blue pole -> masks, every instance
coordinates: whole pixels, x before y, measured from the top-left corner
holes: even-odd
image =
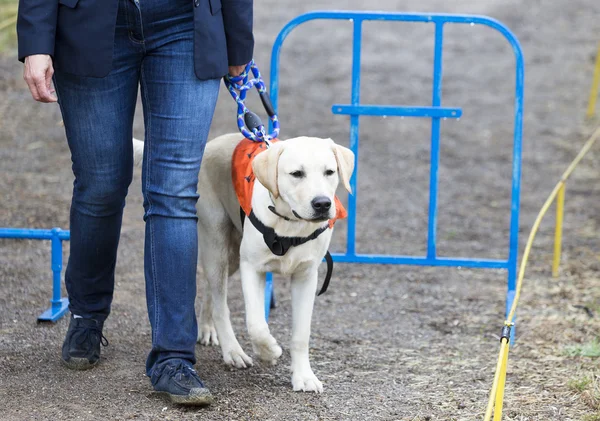
[[[52,228],[51,249],[51,267],[53,274],[53,287],[51,304],[53,308],[60,307],[61,305],[61,285],[62,263],[62,242],[60,238],[61,228]]]
[[[23,239],[46,240],[51,240],[53,237],[53,230],[45,229],[14,228],[0,228],[0,238]],[[58,233],[59,238],[62,240],[70,240],[70,232],[61,230]]]
[[[359,155],[359,114],[353,114],[350,118],[350,135],[349,146],[355,156],[355,162],[354,171],[350,181],[352,193],[348,198],[347,246],[346,249],[346,254],[355,255],[356,247],[356,206],[358,193],[357,188],[358,167]],[[362,25],[362,19],[354,19],[352,75],[351,102],[353,106],[360,106],[360,79],[361,57]]]
[[[49,321],[56,322],[67,312],[69,303],[67,298],[61,298],[61,279],[63,262],[62,255],[62,240],[69,240],[70,231],[63,231],[59,228],[54,228],[51,230],[45,230],[50,234],[50,238],[42,238],[51,240],[51,269],[53,274],[51,306],[38,317],[38,321]],[[42,235],[41,230],[37,230],[39,235]]]
[[[513,47],[516,62],[514,120],[513,151],[512,174],[511,211],[509,248],[508,287],[506,303],[506,307],[507,317],[514,299],[516,292],[516,285],[518,261],[518,245],[519,223],[520,199],[521,166],[522,152],[522,137],[524,94],[524,62],[522,50],[519,42],[516,38],[510,31],[506,30],[504,34]],[[514,345],[516,328],[512,327],[510,341]],[[516,318],[516,314],[512,321],[514,323]]]
[[[271,272],[267,272],[265,279],[265,289],[264,302],[265,314],[265,318],[268,322],[270,311],[273,291],[273,276]]]
[[[428,221],[427,257],[431,259],[436,257],[436,240],[437,218],[438,177],[438,172],[440,156],[440,117],[433,116],[431,126],[431,144],[429,200]],[[435,29],[434,63],[433,80],[432,106],[437,107],[441,106],[442,87],[442,63],[443,33],[443,22],[436,22]]]

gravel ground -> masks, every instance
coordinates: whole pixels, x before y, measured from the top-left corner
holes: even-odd
[[[103,349],[101,365],[89,372],[71,372],[61,367],[59,353],[67,322],[37,325],[36,318],[50,297],[49,243],[0,239],[0,420],[190,419],[219,420],[481,420],[493,376],[503,315],[506,274],[502,271],[338,264],[329,293],[316,301],[311,350],[313,369],[326,387],[322,396],[291,392],[287,342],[290,335],[289,281],[276,278],[279,307],[271,314],[270,327],[285,349],[279,366],[257,366],[241,372],[224,368],[218,349],[198,347],[198,370],[217,398],[216,405],[200,410],[178,409],[154,396],[143,367],[151,338],[144,299],[142,202],[139,169],[132,185],[124,220],[113,311],[104,331],[111,345]],[[476,13],[490,15],[506,23],[521,40],[526,60],[521,249],[537,212],[559,176],[599,120],[583,122],[598,36],[600,4],[596,0],[464,1],[371,0],[345,0],[290,2],[264,0],[256,2],[256,59],[264,74],[268,74],[270,50],[277,32],[288,20],[306,11],[329,8]],[[600,243],[597,235],[600,223],[600,156],[597,147],[581,164],[567,190],[564,261],[559,279],[550,278],[553,214],[544,222],[533,250],[518,318],[517,345],[511,350],[505,411],[506,420],[600,420],[597,360],[567,355],[567,346],[591,341],[600,330]],[[508,237],[514,57],[506,41],[492,29],[450,25],[445,32],[443,104],[463,108],[463,119],[442,122],[438,237],[440,255],[506,258]],[[69,156],[57,106],[33,103],[21,78],[21,67],[10,53],[0,56],[0,226],[67,227],[72,180]],[[362,118],[357,246],[361,252],[423,254],[426,246],[430,131],[428,119]],[[313,22],[297,29],[287,40],[282,55],[280,114],[284,138],[308,133],[347,142],[348,118],[330,114],[331,104],[349,102],[351,46],[348,22]],[[430,103],[434,26],[425,24],[366,23],[364,33],[362,103],[425,105]],[[241,291],[237,275],[229,292],[232,320],[242,346],[251,349],[244,327]],[[234,104],[223,90],[211,135],[235,131]],[[345,228],[340,223],[331,249],[343,250]],[[594,380],[589,387],[576,387],[573,383],[586,376]],[[134,132],[143,137],[140,106]]]

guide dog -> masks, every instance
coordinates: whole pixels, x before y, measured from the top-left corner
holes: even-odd
[[[240,270],[246,314],[246,323],[255,356],[263,361],[274,365],[283,352],[270,331],[264,314],[264,278],[266,271],[291,276],[292,318],[292,335],[290,347],[293,390],[322,393],[323,387],[311,368],[309,360],[309,342],[312,314],[318,281],[318,267],[326,253],[331,239],[333,221],[340,212],[341,203],[334,198],[339,182],[350,192],[350,179],[354,169],[354,155],[351,150],[335,143],[331,140],[312,137],[300,137],[274,143],[252,157],[251,167],[255,176],[250,203],[252,215],[243,222],[238,198],[232,178],[232,157],[242,137],[238,134],[226,134],[207,143],[199,175],[198,228],[200,259],[209,285],[210,293],[203,294],[198,340],[203,345],[220,345],[224,361],[228,365],[239,368],[252,367],[253,361],[244,351],[237,340],[231,324],[227,298],[228,276]],[[259,231],[256,221],[275,235],[277,239],[314,237],[301,244],[293,245],[280,256],[282,250],[275,250],[264,232]],[[134,158],[137,165],[142,161],[144,143],[134,138]]]

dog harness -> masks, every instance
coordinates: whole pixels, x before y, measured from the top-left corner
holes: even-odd
[[[346,218],[347,212],[337,197],[335,197],[336,214],[334,218],[329,220],[328,224],[316,230],[307,237],[286,237],[277,235],[274,229],[265,225],[257,218],[252,209],[252,196],[254,184],[256,178],[252,168],[252,162],[255,156],[267,149],[266,142],[256,142],[244,137],[235,148],[232,158],[232,181],[240,207],[240,215],[243,227],[245,217],[248,217],[252,224],[263,236],[265,243],[272,253],[278,256],[284,256],[289,249],[306,243],[317,238],[320,234],[333,227],[336,220]],[[327,264],[327,271],[324,283],[318,295],[322,294],[327,290],[333,270],[333,261],[328,251],[325,257]],[[269,210],[278,216],[290,221],[290,219],[278,213],[273,206],[269,206]],[[274,138],[271,143],[278,142]]]

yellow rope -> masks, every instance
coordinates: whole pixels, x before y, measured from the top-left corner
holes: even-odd
[[[511,309],[507,318],[506,319],[509,324],[511,320],[513,320],[520,295],[522,283],[524,276],[525,269],[529,256],[534,238],[536,234],[542,219],[563,185],[579,163],[600,136],[600,127],[598,127],[582,148],[579,153],[562,175],[560,180],[556,185],[547,199],[539,213],[535,221],[526,245],[519,271],[515,297]]]
[[[552,267],[552,275],[554,278],[558,277],[561,257],[563,224],[564,214],[565,188],[565,183],[559,189],[556,201],[556,213],[555,232],[554,249]]]
[[[505,322],[505,326],[511,326],[521,293],[522,286],[526,264],[527,264],[533,241],[541,223],[543,217],[546,213],[559,192],[563,187],[568,178],[585,155],[600,136],[600,127],[598,127],[586,142],[578,154],[565,171],[545,202],[537,216],[529,235],[519,269],[515,296],[510,310]],[[509,346],[508,341],[503,339],[501,345],[494,381],[490,395],[484,421],[490,421],[492,412],[492,408],[494,408],[494,421],[500,421],[501,419],[508,355]]]
[[[600,82],[600,44],[599,42],[596,58],[592,84],[590,91],[587,110],[586,115],[587,118],[590,118],[594,115]]]
[[[504,341],[501,344],[501,346],[496,368],[495,375],[491,392],[490,392],[488,404],[486,411],[485,417],[485,421],[490,421],[494,407],[495,398],[499,381],[499,377],[502,369],[502,364],[504,360],[503,352],[505,352]]]
[[[494,417],[494,421],[501,421],[502,417],[503,402],[504,396],[507,367],[507,366],[510,343],[509,344],[510,338],[506,338],[502,340],[500,355],[502,355],[502,363],[495,400]]]

